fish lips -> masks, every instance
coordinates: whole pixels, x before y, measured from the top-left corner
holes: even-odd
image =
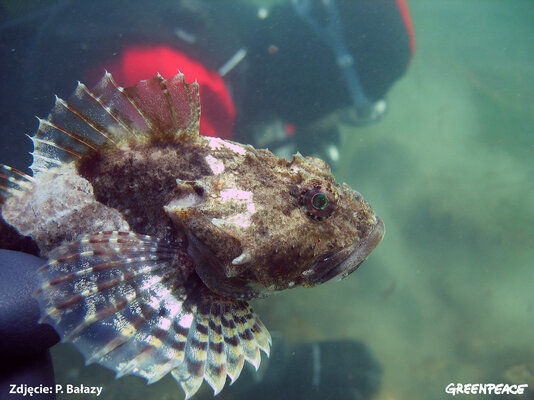
[[[377,222],[364,240],[356,242],[352,245],[338,252],[325,255],[313,263],[311,267],[304,271],[299,283],[304,286],[315,286],[331,280],[334,278],[338,281],[343,279],[355,271],[378,245],[381,241],[385,233],[385,227],[383,221],[378,217],[376,217]]]

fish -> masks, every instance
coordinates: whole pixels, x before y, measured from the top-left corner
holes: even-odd
[[[262,352],[268,356],[272,342],[270,335],[249,302],[289,288],[309,287],[344,278],[355,271],[381,241],[385,231],[384,224],[359,192],[336,182],[328,165],[320,159],[295,154],[290,161],[276,156],[268,150],[219,138],[199,136],[200,108],[198,84],[186,82],[182,73],[166,79],[159,75],[126,88],[119,86],[108,72],[92,90],[79,81],[74,93],[65,101],[58,97],[47,119],[39,119],[38,131],[30,138],[34,146],[31,176],[4,164],[0,166],[1,215],[4,222],[35,242],[46,262],[37,272],[39,285],[34,294],[42,312],[40,322],[51,324],[65,342],[73,343],[86,358],[87,363],[98,363],[116,372],[117,377],[133,374],[153,383],[170,373],[190,399],[205,380],[217,395],[229,378],[232,384],[238,378],[246,360],[258,370]]]

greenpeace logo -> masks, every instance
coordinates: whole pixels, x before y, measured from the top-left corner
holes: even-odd
[[[457,394],[482,394],[505,395],[519,395],[524,394],[524,390],[528,388],[528,384],[515,385],[503,384],[504,383],[496,384],[489,383],[485,384],[473,384],[451,383],[445,387],[445,392],[454,396]]]

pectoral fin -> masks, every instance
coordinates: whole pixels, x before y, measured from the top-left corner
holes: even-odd
[[[209,290],[196,275],[190,256],[179,246],[172,246],[153,237],[126,232],[102,232],[82,236],[75,242],[59,247],[51,252],[49,262],[39,270],[40,287],[35,294],[43,313],[42,322],[52,323],[64,341],[73,342],[85,356],[88,363],[97,362],[115,371],[118,377],[133,374],[146,378],[149,383],[155,382],[170,372],[183,388],[188,399],[198,390],[203,380],[207,380],[216,394],[224,387],[227,374],[233,382],[239,376],[245,360],[258,367],[261,360],[260,349],[268,355],[271,341],[269,334],[248,303],[219,296]]]

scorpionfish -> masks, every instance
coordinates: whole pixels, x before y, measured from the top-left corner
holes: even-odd
[[[153,383],[170,372],[190,398],[205,380],[217,394],[224,387],[227,377],[236,381],[246,360],[258,369],[262,351],[269,355],[271,336],[247,301],[293,287],[310,287],[352,274],[380,242],[384,234],[384,224],[358,192],[336,182],[328,165],[320,159],[295,154],[290,161],[244,144],[199,135],[200,105],[197,83],[186,84],[183,74],[165,79],[160,75],[127,88],[120,87],[108,72],[91,91],[81,82],[67,101],[58,98],[47,120],[41,119],[33,140],[32,176],[4,165],[0,165],[0,185],[3,220],[21,236],[29,236],[47,262],[38,271],[39,286],[34,293],[43,314],[40,322],[52,324],[63,340],[75,344],[90,363],[97,362],[115,371],[118,377],[133,373]]]

